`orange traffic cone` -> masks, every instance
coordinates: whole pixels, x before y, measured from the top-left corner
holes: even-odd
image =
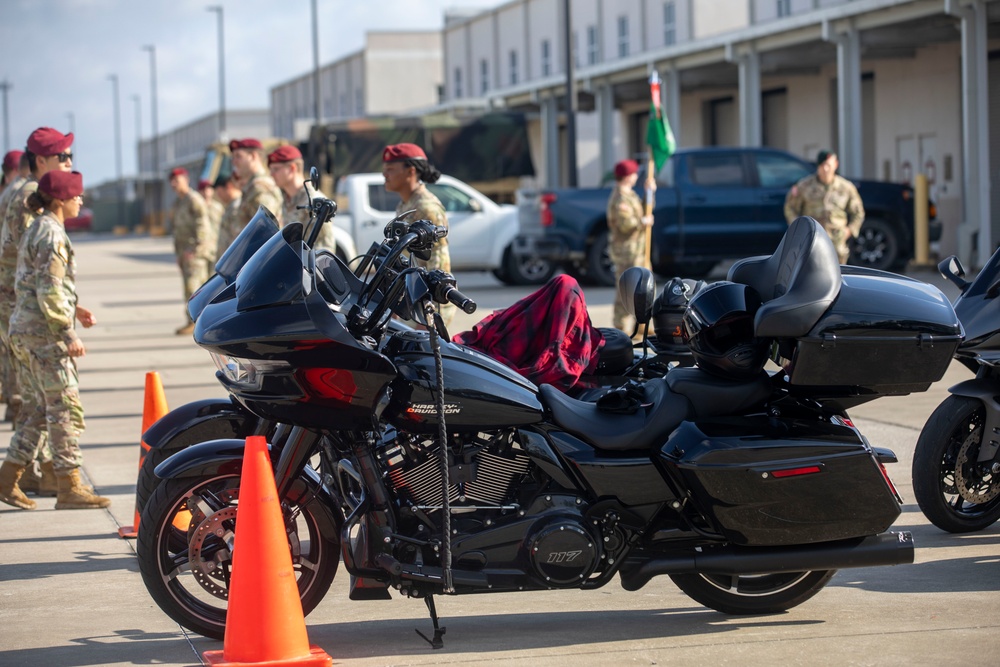
[[[309,645],[305,623],[272,468],[263,435],[247,437],[240,489],[223,651],[206,651],[202,654],[206,664],[227,667],[262,665],[284,665],[330,667],[334,660],[319,647]]]
[[[148,428],[168,412],[167,404],[159,374],[155,371],[146,373],[144,403],[141,435],[145,433]],[[119,536],[123,538],[135,538],[139,527],[140,517],[138,507],[136,507],[133,526],[121,526],[118,531]],[[139,469],[141,470],[145,457],[150,448],[140,437],[140,446]]]

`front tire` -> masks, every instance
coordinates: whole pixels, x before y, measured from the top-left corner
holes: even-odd
[[[156,604],[177,623],[199,634],[220,640],[224,638],[233,541],[238,503],[240,476],[238,471],[219,475],[170,479],[162,482],[150,497],[141,518],[136,548],[143,581]],[[282,508],[304,615],[308,614],[322,600],[334,578],[339,564],[339,543],[324,538],[310,504],[298,505],[284,499]]]
[[[968,397],[954,395],[947,398],[932,414],[922,430],[915,449],[912,467],[912,481],[914,493],[921,510],[930,522],[946,532],[959,533],[982,530],[1000,519],[1000,476],[992,472],[992,463],[980,464],[976,462],[982,441],[986,409],[980,400]]]
[[[674,583],[693,600],[723,613],[741,615],[778,613],[799,605],[811,598],[825,586],[836,572],[836,570],[732,576],[700,574],[687,574],[669,575]]]

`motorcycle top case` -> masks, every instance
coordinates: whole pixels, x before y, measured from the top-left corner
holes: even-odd
[[[900,506],[871,452],[853,428],[835,423],[773,418],[761,415],[750,417],[727,417],[683,423],[671,436],[660,452],[660,461],[690,489],[695,506],[734,544],[753,546],[776,546],[845,540],[885,532],[900,514]]]
[[[776,360],[786,372],[792,385],[817,388],[808,392],[820,396],[856,395],[854,404],[880,396],[924,391],[934,382],[941,379],[964,335],[962,326],[951,304],[942,292],[934,286],[896,274],[864,268],[842,266],[843,282],[838,296],[807,336],[791,341],[778,341]]]

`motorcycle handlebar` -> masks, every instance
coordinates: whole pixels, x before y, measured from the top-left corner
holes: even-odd
[[[445,292],[445,296],[446,300],[453,304],[468,314],[473,314],[477,308],[476,302],[454,287],[448,287]]]

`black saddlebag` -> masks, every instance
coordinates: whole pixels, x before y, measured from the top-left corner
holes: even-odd
[[[840,294],[807,336],[794,340],[779,341],[775,358],[788,374],[790,383],[805,388],[817,397],[858,396],[854,404],[882,396],[924,391],[934,382],[941,379],[964,335],[961,324],[946,296],[934,286],[891,273],[845,266]]]
[[[662,462],[676,473],[691,492],[694,505],[728,540],[738,545],[773,546],[841,540],[883,533],[900,514],[900,506],[875,458],[853,429],[841,424],[810,421],[778,420],[762,415],[757,417],[721,418],[681,424],[660,452]]]

